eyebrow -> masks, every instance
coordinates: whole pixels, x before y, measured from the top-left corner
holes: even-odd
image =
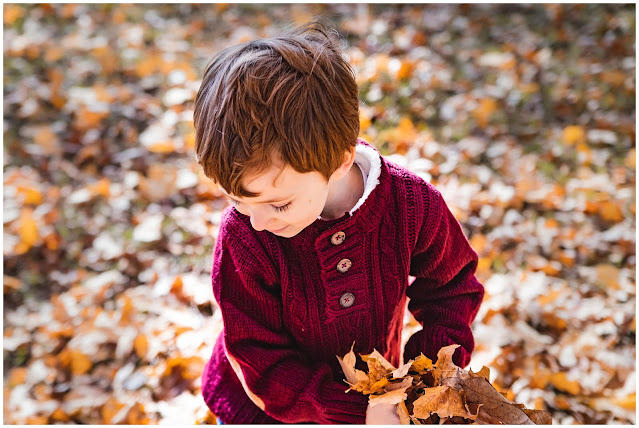
[[[256,203],[274,203],[283,202],[286,200],[290,199],[293,195],[292,195],[282,198],[275,199],[258,202]],[[240,202],[240,201],[228,195],[226,195],[228,198],[236,202]]]

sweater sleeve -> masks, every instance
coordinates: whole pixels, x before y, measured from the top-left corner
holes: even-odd
[[[470,327],[478,311],[484,295],[484,289],[474,276],[478,258],[464,234],[459,223],[450,211],[440,193],[431,184],[426,184],[424,190],[424,216],[411,260],[410,274],[416,278],[406,291],[410,300],[408,308],[424,328],[411,336],[405,347],[404,357],[406,361],[417,356],[421,353],[434,361],[440,348],[452,344],[461,344],[453,356],[453,360],[460,368],[468,365],[474,346],[474,340]]]
[[[222,312],[225,353],[250,399],[267,414],[275,419],[285,423],[313,422],[323,424],[335,423],[344,424],[363,424],[367,405],[367,398],[360,393],[353,391],[346,393],[347,388],[345,384],[334,381],[331,367],[326,363],[313,362],[298,349],[294,340],[283,324],[281,292],[272,263],[257,240],[251,237],[253,232],[237,226],[233,232],[221,226],[215,250],[212,278],[214,295]]]

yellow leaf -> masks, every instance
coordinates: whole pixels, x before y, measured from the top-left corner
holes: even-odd
[[[563,133],[563,140],[566,144],[571,145],[575,144],[580,142],[585,143],[585,132],[582,126],[572,125],[564,128]]]
[[[134,349],[137,355],[140,359],[144,359],[146,356],[148,352],[149,343],[147,338],[144,334],[140,334],[135,338],[134,343]]]
[[[31,186],[24,186],[20,185],[16,187],[17,193],[23,196],[23,204],[37,205],[41,204],[43,200],[43,196],[41,192],[37,189]]]
[[[433,367],[432,360],[431,360],[422,354],[415,359],[411,367],[411,370],[421,373],[426,371]]]
[[[370,388],[368,393],[373,394],[380,391],[381,390],[390,383],[387,377],[383,377],[378,381],[373,384]]]

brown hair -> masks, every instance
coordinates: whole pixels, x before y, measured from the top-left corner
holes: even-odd
[[[199,163],[208,177],[232,194],[244,197],[259,196],[243,188],[241,181],[246,173],[257,174],[269,168],[275,155],[299,173],[319,171],[327,180],[344,160],[344,153],[355,146],[359,130],[359,107],[358,90],[353,70],[341,55],[339,35],[318,22],[311,22],[281,36],[256,40],[224,49],[213,58],[206,68],[201,86],[195,100],[194,121],[196,136],[195,147]]]

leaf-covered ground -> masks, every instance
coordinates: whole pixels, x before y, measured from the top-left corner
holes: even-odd
[[[554,423],[635,423],[636,296],[635,5],[339,5],[162,5],[4,4],[3,297],[4,423],[214,423],[199,394],[199,376],[221,326],[209,286],[211,254],[224,201],[201,173],[193,156],[192,102],[205,64],[213,53],[228,45],[272,34],[320,15],[346,36],[346,51],[361,86],[361,134],[384,154],[438,186],[480,256],[478,276],[486,286],[487,296],[474,326],[477,344],[471,368],[490,367],[492,383],[512,401],[551,412]],[[406,335],[418,327],[407,315]]]

